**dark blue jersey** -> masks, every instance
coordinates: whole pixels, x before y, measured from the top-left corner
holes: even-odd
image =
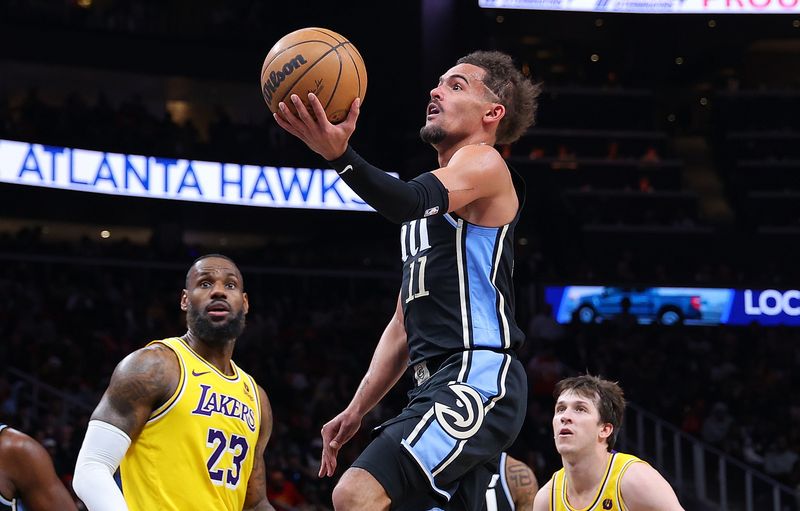
[[[506,477],[506,469],[507,455],[505,452],[501,454],[499,463],[494,474],[493,474],[486,492],[486,511],[515,511],[515,505],[513,499]]]
[[[519,175],[510,169],[519,200],[519,211],[510,223],[500,227],[483,227],[469,223],[452,213],[420,219],[404,223],[401,229],[401,252],[403,264],[403,277],[401,295],[410,354],[411,365],[426,359],[457,351],[476,349],[508,350],[517,348],[524,342],[524,335],[515,320],[513,274],[515,237],[514,231],[524,204],[524,183]]]
[[[18,508],[16,499],[8,499],[1,494],[0,495],[0,511],[16,511],[22,508]]]
[[[16,499],[7,497],[0,493],[0,511],[17,511]],[[7,428],[7,424],[0,423],[0,434]]]

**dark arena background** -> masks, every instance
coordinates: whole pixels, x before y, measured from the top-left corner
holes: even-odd
[[[709,12],[661,14],[602,12],[616,2],[597,2],[593,12],[481,7],[476,0],[422,0],[391,2],[323,2],[98,0],[2,1],[0,7],[0,419],[46,445],[65,484],[69,484],[89,417],[119,360],[148,341],[186,332],[178,301],[186,269],[197,255],[217,251],[232,257],[242,269],[252,309],[233,358],[265,388],[273,405],[275,428],[266,453],[270,499],[279,511],[330,510],[333,484],[368,441],[368,429],[402,409],[412,378],[404,378],[366,418],[361,431],[342,451],[336,477],[319,480],[320,427],[348,404],[395,305],[400,281],[399,228],[374,212],[355,210],[336,185],[321,177],[326,163],[276,126],[260,94],[258,77],[264,57],[276,39],[299,27],[322,26],[346,35],[363,54],[370,81],[352,143],[369,161],[406,179],[436,167],[435,152],[418,139],[430,91],[456,58],[475,49],[507,50],[531,77],[543,84],[537,123],[521,140],[500,150],[527,181],[528,197],[516,239],[516,313],[528,339],[520,352],[530,383],[526,423],[510,453],[532,466],[541,485],[561,466],[552,435],[553,384],[560,378],[587,371],[620,382],[630,403],[619,446],[653,464],[671,482],[686,510],[797,511],[800,494],[800,274],[800,4],[786,0],[697,1]],[[268,168],[282,177],[277,188],[240,177],[244,169]],[[137,179],[145,160],[151,165],[152,183]]]

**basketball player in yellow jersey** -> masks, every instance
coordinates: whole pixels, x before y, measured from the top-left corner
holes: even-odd
[[[561,380],[555,387],[554,396],[556,401],[553,425],[556,448],[562,457],[563,467],[539,490],[534,501],[533,511],[684,511],[676,495],[667,481],[647,463],[634,456],[614,451],[613,447],[624,416],[625,402],[622,389],[615,383],[590,375],[584,375]]]
[[[242,510],[274,511],[266,496],[264,453],[272,428],[272,413],[265,391],[231,360],[236,340],[243,330],[249,305],[241,273],[233,261],[223,255],[211,254],[197,259],[188,271],[179,306],[187,313],[188,332],[182,336],[155,341],[127,356],[114,371],[109,386],[93,414],[77,461],[73,484],[76,492],[90,511],[215,510],[237,511]],[[122,485],[121,492],[113,477],[119,466]]]

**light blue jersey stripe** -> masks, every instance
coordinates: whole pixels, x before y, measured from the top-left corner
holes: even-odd
[[[429,479],[433,490],[449,499],[453,488],[438,486],[436,477],[460,457],[464,447],[473,437],[482,425],[485,416],[506,393],[506,378],[511,360],[511,355],[489,350],[473,350],[464,352],[461,371],[457,380],[447,384],[459,399],[468,397],[458,393],[468,390],[467,394],[477,392],[469,401],[477,399],[478,413],[469,412],[474,430],[461,437],[452,431],[448,433],[438,420],[444,420],[437,411],[437,401],[421,418],[414,429],[402,443]],[[469,403],[462,403],[458,407],[475,410]],[[459,433],[467,431],[466,426]],[[460,413],[466,413],[459,408]]]
[[[423,463],[426,471],[431,472],[452,452],[456,444],[456,440],[445,432],[436,420],[433,420],[421,437],[412,447],[418,457]]]
[[[501,369],[506,362],[507,355],[487,350],[474,350],[471,355],[471,360],[470,369],[465,382],[466,383],[477,390],[485,399],[489,399],[500,394],[498,377],[501,373]]]
[[[498,228],[489,228],[467,224],[466,247],[466,257],[472,333],[472,345],[496,348],[504,348],[497,313],[497,291],[492,282],[492,276],[494,272],[494,261],[493,256]]]
[[[448,457],[455,447],[457,441],[445,432],[434,418],[413,446],[405,439],[401,440],[402,445],[406,448],[426,475],[433,489],[449,500],[452,496],[452,494],[438,487],[435,482],[433,471],[442,461]],[[421,420],[426,421],[430,420],[428,415]]]

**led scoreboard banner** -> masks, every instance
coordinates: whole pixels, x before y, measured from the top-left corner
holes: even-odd
[[[656,323],[667,324],[681,323],[691,325],[743,325],[756,324],[776,326],[800,326],[800,289],[744,289],[720,288],[652,287],[572,286],[546,286],[544,300],[552,306],[554,319],[560,323],[578,322],[587,323],[597,323],[612,321],[622,313],[624,308],[642,324]]]
[[[282,167],[177,159],[152,156],[123,154],[52,146],[0,139],[0,182],[22,185],[115,195],[266,207],[358,211],[374,212],[372,208],[365,203],[344,183],[334,169]]]
[[[596,12],[601,13],[679,14],[800,14],[800,0],[479,0],[479,6],[485,8],[496,8],[538,10]]]

